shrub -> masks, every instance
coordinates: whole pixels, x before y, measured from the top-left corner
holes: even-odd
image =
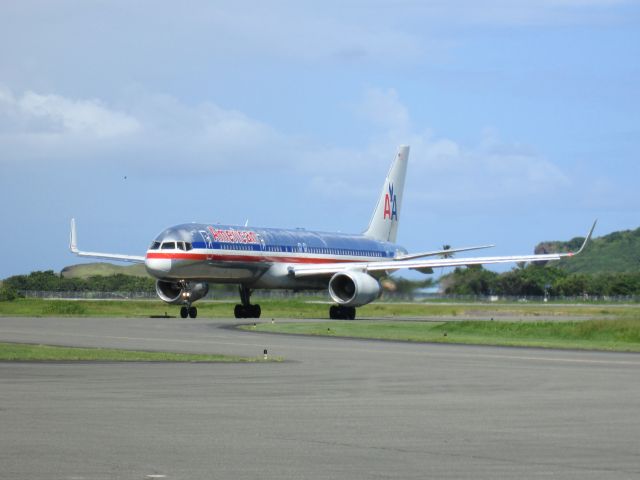
[[[16,290],[10,287],[5,286],[1,286],[3,287],[0,287],[0,301],[12,301],[20,297],[20,296]]]

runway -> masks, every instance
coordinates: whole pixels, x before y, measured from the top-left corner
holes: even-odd
[[[261,364],[37,363],[0,363],[0,479],[202,479],[243,479],[502,478],[623,479],[640,477],[640,355],[568,351],[441,345],[270,335],[228,329],[234,320],[184,319],[0,318],[0,341],[258,356],[266,347],[271,355],[284,356],[286,362]]]

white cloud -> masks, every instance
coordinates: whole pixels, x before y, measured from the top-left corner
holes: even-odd
[[[479,201],[488,201],[538,199],[544,195],[556,193],[571,186],[570,178],[554,163],[538,154],[530,147],[501,141],[497,132],[490,129],[484,130],[478,143],[474,145],[465,145],[452,139],[438,136],[429,130],[416,130],[410,117],[409,110],[401,101],[395,89],[368,89],[364,94],[361,104],[356,107],[356,112],[379,130],[363,152],[325,152],[325,165],[344,165],[349,161],[364,179],[370,196],[381,186],[372,177],[372,172],[384,172],[398,145],[407,144],[411,145],[410,164],[408,175],[414,190],[407,194],[427,204],[451,205],[477,207]],[[331,195],[332,185],[346,196],[361,197],[363,193],[361,188],[352,188],[353,194],[343,185],[344,181],[336,176],[336,171],[331,168],[325,178],[318,172],[312,182],[317,191]],[[351,153],[351,160],[347,159],[345,153]]]
[[[427,130],[414,128],[409,111],[394,89],[367,89],[356,112],[372,125],[374,134],[365,148],[313,146],[236,110],[225,109],[211,102],[189,106],[168,95],[151,95],[140,92],[133,92],[126,110],[113,108],[98,100],[70,99],[59,95],[28,92],[18,98],[5,88],[0,91],[0,133],[0,147],[5,153],[0,161],[73,162],[116,165],[120,163],[130,168],[169,168],[176,173],[210,172],[225,169],[235,172],[250,168],[257,172],[285,172],[290,181],[305,182],[316,192],[345,201],[376,196],[386,169],[398,145],[407,143],[411,145],[410,179],[414,181],[414,197],[431,202],[474,206],[478,200],[520,199],[545,194],[571,185],[568,178],[559,167],[536,153],[532,148],[500,141],[496,132],[485,130],[477,145],[465,145]]]
[[[360,105],[359,110],[361,115],[370,122],[378,126],[397,133],[406,133],[410,128],[410,117],[407,107],[401,103],[398,94],[395,89],[386,89],[370,88],[365,91],[363,100]]]
[[[238,111],[224,109],[210,102],[189,106],[168,95],[150,95],[139,92],[129,100],[127,109],[115,109],[96,99],[73,99],[54,94],[43,94],[29,91],[20,96],[13,95],[8,89],[0,87],[0,148],[4,153],[0,161],[7,162],[41,161],[124,164],[132,167],[157,166],[180,166],[180,171],[196,168],[207,170],[224,167],[242,167],[261,164],[266,158],[276,164],[287,159],[290,141],[263,122],[257,121]]]
[[[318,7],[308,3],[287,1],[279,3],[277,7],[270,3],[258,2],[232,2],[223,6],[204,3],[192,9],[176,9],[171,7],[157,13],[160,17],[169,16],[179,25],[186,24],[191,25],[191,31],[179,36],[184,40],[197,32],[213,39],[206,51],[210,56],[235,58],[248,56],[253,58],[313,63],[326,61],[353,62],[403,62],[413,59],[423,54],[423,44],[418,35],[369,13],[373,5],[367,5],[360,8],[328,3]],[[154,3],[154,12],[159,10]]]
[[[108,108],[97,99],[81,100],[68,99],[58,95],[48,94],[44,95],[28,91],[20,97],[15,97],[7,88],[0,88],[0,115],[5,119],[0,125],[6,129],[28,134],[39,135],[78,136],[100,138],[119,137],[136,133],[141,127],[139,122],[134,118],[124,113]]]
[[[77,81],[101,84],[106,88],[134,78],[146,78],[172,74],[174,69],[215,74],[215,68],[221,64],[246,71],[246,64],[260,66],[281,61],[284,69],[291,65],[318,66],[352,64],[377,68],[413,68],[417,64],[429,63],[443,55],[447,57],[460,41],[453,35],[459,28],[492,26],[555,25],[624,20],[624,8],[612,8],[631,2],[619,0],[453,0],[405,1],[398,5],[391,2],[326,2],[316,5],[310,2],[282,1],[275,6],[271,3],[254,1],[220,2],[193,1],[187,9],[173,3],[145,1],[135,2],[35,2],[26,0],[19,2],[4,2],[0,8],[0,41],[11,46],[0,62],[15,86],[26,80],[28,85],[50,85],[53,78],[71,84]],[[93,68],[93,75],[70,75],[70,71],[85,69],[88,65]]]

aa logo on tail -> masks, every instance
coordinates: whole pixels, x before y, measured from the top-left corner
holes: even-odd
[[[385,202],[384,206],[383,219],[387,219],[388,218],[392,220],[398,220],[397,215],[397,210],[396,195],[394,192],[394,187],[392,183],[389,183],[389,191],[385,195]]]

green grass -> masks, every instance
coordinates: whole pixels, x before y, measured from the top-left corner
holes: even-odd
[[[391,318],[437,316],[450,316],[458,318],[472,317],[480,315],[504,318],[511,316],[525,316],[534,319],[539,316],[582,316],[595,317],[605,315],[633,315],[640,316],[640,305],[617,306],[604,304],[586,305],[561,305],[536,303],[518,304],[443,304],[438,302],[420,303],[385,303],[375,302],[358,309],[358,317]],[[21,316],[44,317],[58,316],[93,317],[146,317],[167,314],[171,316],[179,316],[179,307],[166,304],[158,300],[52,300],[28,298],[11,301],[0,302],[0,316]],[[320,319],[327,318],[329,305],[325,303],[311,303],[302,299],[261,299],[255,301],[261,304],[263,318],[283,318]],[[232,299],[227,302],[197,302],[199,317],[210,318],[231,318],[236,300]]]
[[[252,362],[265,361],[261,358],[255,358],[221,355],[195,354],[188,354],[160,352],[130,351],[126,350],[95,348],[77,348],[43,345],[0,343],[0,361],[97,361],[120,362]]]
[[[57,300],[27,298],[12,301],[0,302],[0,316],[56,317],[61,316],[86,317],[143,317],[167,315],[179,317],[180,306],[169,305],[159,300]],[[327,316],[328,305],[320,304],[311,304],[298,300],[267,300],[260,301],[264,317],[323,318]],[[199,317],[212,318],[233,318],[234,305],[238,302],[234,299],[227,302],[200,302],[196,303]]]
[[[615,319],[553,322],[467,321],[433,322],[408,321],[332,321],[301,323],[262,323],[254,327],[242,327],[255,331],[345,337],[424,342],[451,343],[583,349],[640,352],[640,317]]]
[[[358,308],[358,317],[404,317],[441,316],[468,316],[481,315],[490,316],[494,314],[498,316],[529,316],[533,318],[539,316],[562,316],[603,314],[609,311],[606,305],[597,304],[593,305],[578,304],[570,305],[547,303],[447,303],[438,302],[418,303],[374,303]],[[636,310],[640,313],[640,306],[636,306]]]
[[[458,343],[633,351],[640,351],[640,306],[615,304],[575,305],[532,303],[493,304],[391,303],[374,303],[358,309],[359,318],[373,317],[375,321],[360,320],[347,322],[323,321],[308,323],[277,323],[273,325],[267,320],[274,318],[326,319],[328,312],[328,303],[310,303],[303,299],[283,300],[260,300],[265,323],[258,323],[256,330],[292,333],[448,343]],[[28,299],[20,299],[9,302],[0,302],[0,316],[30,316],[117,317],[146,317],[165,314],[177,316],[180,308],[158,301],[76,301]],[[197,304],[199,318],[232,318],[233,306],[236,301],[226,302],[201,302]],[[419,319],[425,317],[443,317],[444,322],[405,321],[409,318]],[[540,321],[542,316],[560,320]],[[495,316],[496,321],[485,320]]]

